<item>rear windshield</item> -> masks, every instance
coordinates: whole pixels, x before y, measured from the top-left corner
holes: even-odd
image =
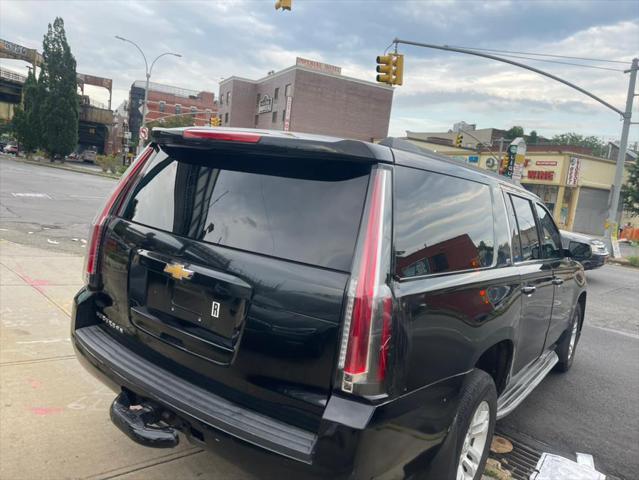
[[[123,217],[133,222],[199,241],[348,272],[350,268],[365,197],[370,167],[344,162],[323,162],[312,160],[284,160],[275,158],[238,156],[214,151],[176,148],[158,152],[145,171],[125,209]]]

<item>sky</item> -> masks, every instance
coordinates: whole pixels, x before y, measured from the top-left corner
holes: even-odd
[[[294,64],[298,56],[341,66],[343,75],[375,81],[375,59],[397,37],[417,42],[626,61],[628,64],[580,62],[615,70],[604,70],[518,59],[578,84],[621,109],[625,106],[629,75],[623,73],[634,56],[639,56],[639,0],[625,1],[489,1],[293,0],[293,11],[275,11],[274,0],[184,1],[53,1],[0,0],[0,38],[40,50],[44,32],[57,15],[63,18],[78,72],[113,78],[113,109],[127,98],[131,82],[144,79],[144,62],[135,47],[113,38],[116,34],[139,43],[149,60],[166,51],[180,53],[182,58],[162,57],[153,68],[152,81],[191,89],[218,92],[218,80],[234,75],[256,79]],[[404,85],[395,88],[389,135],[404,136],[406,131],[446,131],[461,119],[481,127],[509,128],[516,124],[547,136],[570,131],[611,140],[620,137],[621,116],[576,91],[532,72],[478,57],[409,46],[399,46],[405,57]],[[26,72],[25,62],[1,59],[1,67]],[[86,87],[93,98],[106,103],[108,96],[101,88]],[[639,127],[631,129],[630,142],[639,141]]]

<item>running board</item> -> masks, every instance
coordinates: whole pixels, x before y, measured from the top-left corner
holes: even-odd
[[[558,357],[555,351],[551,350],[546,352],[527,367],[525,371],[521,373],[516,381],[508,386],[498,399],[497,406],[497,419],[500,419],[511,413],[534,389],[546,376],[558,361]]]

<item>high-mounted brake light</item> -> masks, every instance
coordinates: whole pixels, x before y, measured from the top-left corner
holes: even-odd
[[[212,130],[194,129],[187,129],[183,131],[183,138],[188,139],[201,139],[247,143],[257,143],[261,139],[261,135],[248,132],[233,132]]]
[[[147,147],[131,165],[123,175],[112,194],[108,198],[102,209],[97,214],[91,226],[85,262],[85,280],[88,285],[95,287],[99,285],[99,269],[98,267],[100,248],[104,231],[104,226],[109,215],[118,209],[122,200],[127,194],[138,175],[154,151],[152,147]]]
[[[387,167],[379,166],[372,171],[367,204],[358,240],[352,274],[348,287],[344,323],[344,328],[338,366],[342,373],[341,389],[347,392],[365,395],[378,395],[384,392],[384,382],[387,372],[389,348],[391,336],[392,294],[387,282],[390,274],[391,216],[391,172]]]

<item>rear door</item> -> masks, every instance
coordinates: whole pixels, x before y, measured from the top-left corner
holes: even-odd
[[[104,314],[126,325],[141,353],[160,356],[158,361],[231,400],[308,429],[316,428],[332,386],[344,295],[366,196],[370,165],[314,159],[285,159],[274,156],[226,153],[214,150],[167,146],[153,157],[120,216],[109,225],[103,264],[104,289],[109,297]]]
[[[533,204],[527,198],[513,194],[509,194],[511,205],[518,231],[514,241],[519,243],[518,252],[515,256],[515,261],[519,268],[522,282],[522,314],[513,364],[513,372],[518,372],[523,367],[537,358],[543,350],[547,333],[551,318],[554,292],[552,259],[544,259],[542,252]]]

